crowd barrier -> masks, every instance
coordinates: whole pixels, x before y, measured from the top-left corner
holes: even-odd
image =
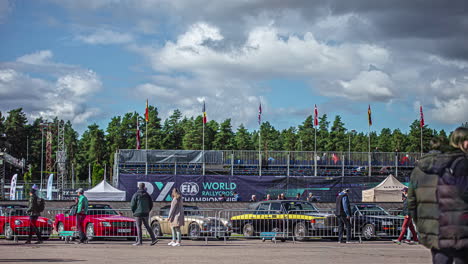
[[[333,210],[290,210],[286,212],[274,208],[262,209],[200,209],[196,207],[186,207],[184,224],[181,228],[182,236],[192,240],[204,240],[215,239],[219,240],[238,239],[263,239],[274,236],[276,240],[286,240],[301,241],[313,239],[329,239],[338,237],[339,220],[335,215]],[[106,205],[92,205],[84,219],[82,227],[88,240],[117,238],[135,241],[137,235],[136,222],[130,209],[113,209]],[[399,236],[404,218],[400,214],[399,210],[354,209],[350,221],[352,229],[351,238],[358,240],[380,238],[395,238]],[[52,237],[64,239],[72,233],[71,237],[78,237],[77,218],[73,207],[66,209],[46,209],[36,221],[36,226],[44,239]],[[7,240],[26,239],[31,231],[30,219],[25,208],[11,208],[0,213],[0,230]],[[158,238],[171,238],[171,224],[168,219],[169,207],[167,206],[151,212],[148,220],[152,230]],[[146,230],[142,227],[144,237],[150,237]]]

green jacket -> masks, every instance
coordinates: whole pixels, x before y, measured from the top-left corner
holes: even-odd
[[[149,215],[150,210],[151,212],[153,206],[153,202],[150,195],[144,190],[139,189],[133,196],[131,202],[131,207],[133,214],[133,216],[138,217],[148,217]]]
[[[84,195],[80,195],[78,199],[77,210],[77,214],[87,214],[88,210],[88,200]]]
[[[418,161],[416,166],[411,175],[407,198],[409,215],[413,218],[418,230],[420,243],[430,249],[434,248],[439,250],[439,221],[440,211],[436,193],[439,177],[446,167],[450,166],[451,162],[460,154],[456,153],[447,153],[445,154],[429,154],[423,157]]]
[[[40,216],[38,200],[38,198],[36,194],[34,194],[30,196],[28,206],[27,213],[31,216]]]

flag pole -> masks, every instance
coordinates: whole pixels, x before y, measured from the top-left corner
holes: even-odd
[[[420,125],[420,132],[421,148],[421,156],[423,156],[423,127],[424,126]]]
[[[316,145],[317,141],[316,140],[317,128],[315,125],[314,134],[314,175],[317,176],[317,160]]]
[[[203,103],[202,124],[203,122],[202,131],[202,175],[205,175],[205,129],[206,115],[205,100]]]
[[[262,174],[261,172],[262,168],[261,149],[261,116],[262,114],[261,103],[260,101],[259,110],[259,115],[258,119],[259,127],[259,176],[263,175]]]
[[[368,155],[369,165],[368,163],[369,167],[369,176],[371,176],[372,165],[371,164],[371,154],[370,139],[370,135],[371,137],[370,132],[371,134],[370,129],[370,123],[368,127],[369,128],[368,137]]]

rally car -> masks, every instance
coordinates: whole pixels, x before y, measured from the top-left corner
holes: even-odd
[[[133,218],[122,216],[116,211],[106,204],[89,204],[88,209],[88,213],[83,222],[83,227],[85,231],[87,239],[90,241],[97,237],[108,237],[112,238],[123,237],[129,240],[134,240],[137,234],[136,227],[136,222]],[[63,231],[77,231],[76,222],[76,215],[74,215],[76,205],[74,205],[65,213],[56,215],[54,223],[54,227],[59,234]]]
[[[0,205],[0,234],[3,234],[7,240],[12,240],[15,236],[24,237],[28,236],[30,231],[30,221],[29,216],[27,213],[27,206],[21,205]],[[53,229],[53,223],[48,218],[42,217],[38,217],[36,224],[36,226],[41,234],[43,239],[45,240],[49,239]]]
[[[352,214],[353,214],[352,222],[355,234],[361,236],[365,239],[371,239],[377,237],[398,237],[401,231],[401,228],[404,220],[404,216],[396,216],[392,215],[379,206],[374,204],[357,203],[351,205]]]
[[[319,236],[329,234],[333,229],[333,225],[335,217],[331,215],[319,213],[317,209],[310,203],[305,201],[289,200],[275,200],[260,202],[254,205],[253,210],[249,210],[246,214],[231,217],[231,222],[233,229],[236,233],[242,234],[246,237],[253,237],[258,236],[263,232],[275,232],[279,234],[283,237],[292,236],[297,240],[304,240],[311,236]]]
[[[216,237],[219,239],[224,239],[224,237],[230,237],[232,231],[230,223],[227,219],[216,217],[213,211],[204,211],[196,206],[184,206],[184,213],[185,225],[181,227],[181,234],[193,240],[195,240],[205,236]],[[170,206],[163,206],[160,210],[158,215],[152,217],[150,221],[153,230],[156,236],[163,236],[166,234],[171,234],[171,229],[168,217]]]

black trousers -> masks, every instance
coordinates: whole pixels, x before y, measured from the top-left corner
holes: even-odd
[[[33,233],[35,233],[38,239],[38,241],[42,241],[41,233],[37,227],[37,220],[39,216],[31,216],[29,217],[30,223],[30,227],[28,239],[27,241],[31,241],[32,239]]]
[[[141,244],[142,242],[142,223],[144,225],[151,237],[152,241],[156,240],[155,234],[150,226],[148,221],[148,217],[135,217],[136,221],[137,233],[138,236],[137,241],[136,243]]]
[[[77,214],[76,217],[76,224],[77,230],[79,233],[79,239],[82,243],[83,242],[86,240],[86,236],[84,230],[83,223],[86,217],[86,215],[84,214]]]
[[[344,226],[346,226],[346,241],[350,241],[351,239],[351,224],[349,218],[348,220],[346,216],[337,216],[338,220],[338,241],[342,241],[343,233]]]
[[[433,264],[468,264],[468,249],[460,250],[443,249],[441,250],[431,249]]]

